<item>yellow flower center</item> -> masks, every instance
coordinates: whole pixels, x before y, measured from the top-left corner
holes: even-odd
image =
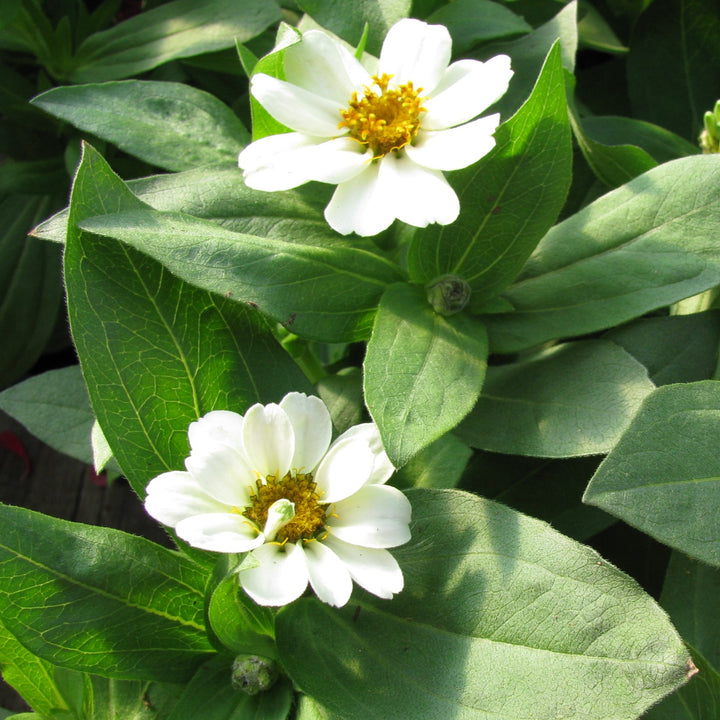
[[[358,94],[354,93],[347,109],[340,111],[343,119],[339,124],[339,128],[348,128],[350,137],[371,148],[376,159],[386,155],[393,150],[397,150],[412,142],[420,127],[421,112],[425,112],[420,95],[422,88],[415,89],[411,81],[392,89],[387,88],[392,76],[383,73],[382,77],[373,76],[374,86],[379,87],[379,93],[366,86],[364,96],[358,99]]]
[[[272,505],[279,500],[286,500],[294,504],[294,517],[278,530],[274,540],[280,543],[314,539],[321,533],[325,526],[327,506],[320,504],[320,494],[311,474],[296,473],[288,472],[283,478],[279,479],[272,475],[256,480],[256,491],[252,493],[250,505],[244,509],[242,514],[251,521],[260,529],[264,529],[268,516],[268,512]]]

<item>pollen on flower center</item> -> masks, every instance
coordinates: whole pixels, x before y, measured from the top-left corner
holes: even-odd
[[[325,527],[327,506],[319,504],[320,496],[312,474],[288,472],[283,478],[279,479],[272,475],[256,480],[256,490],[252,493],[250,505],[244,509],[242,514],[260,528],[264,528],[268,517],[268,512],[272,505],[279,500],[287,500],[294,504],[294,515],[291,521],[280,528],[274,538],[276,542],[282,543],[286,541],[292,542],[315,539]]]
[[[420,95],[422,88],[415,89],[411,81],[391,89],[388,86],[391,79],[390,75],[384,74],[380,76],[373,76],[374,85],[379,89],[379,93],[366,86],[364,95],[360,98],[354,93],[347,109],[340,111],[343,119],[339,124],[339,128],[348,128],[349,136],[371,148],[375,158],[379,158],[412,142],[421,125],[421,113],[425,112]]]

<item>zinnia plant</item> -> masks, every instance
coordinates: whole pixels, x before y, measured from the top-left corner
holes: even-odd
[[[0,295],[0,407],[49,445],[83,463],[49,468],[16,424],[0,440],[20,457],[3,463],[5,500],[33,507],[0,505],[0,670],[28,704],[14,703],[21,720],[660,720],[714,718],[720,703],[720,363],[720,106],[719,11],[716,0],[352,0],[153,0],[148,3],[15,0],[0,3]],[[91,464],[100,477],[66,490]]]

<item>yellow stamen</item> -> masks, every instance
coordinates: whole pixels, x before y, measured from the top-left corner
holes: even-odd
[[[392,76],[384,74],[379,77],[373,75],[374,87],[379,88],[379,93],[367,86],[364,95],[360,99],[355,92],[347,109],[340,111],[343,119],[339,124],[338,128],[348,128],[350,137],[371,148],[375,159],[382,157],[411,143],[419,130],[421,113],[425,112],[420,95],[422,88],[415,89],[411,81],[391,89],[388,86]]]
[[[294,504],[295,516],[279,529],[273,539],[276,544],[282,545],[288,542],[313,539],[321,533],[325,526],[327,506],[320,504],[320,492],[310,473],[288,472],[284,477],[278,480],[276,476],[269,475],[256,481],[256,491],[252,493],[250,505],[241,513],[260,529],[265,527],[270,507],[279,500],[287,500]]]

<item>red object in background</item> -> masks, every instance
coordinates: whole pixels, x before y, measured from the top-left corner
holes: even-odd
[[[28,454],[23,444],[17,435],[11,431],[0,432],[0,447],[8,450],[20,458],[24,462],[25,470],[21,479],[24,480],[30,474],[32,467]]]

